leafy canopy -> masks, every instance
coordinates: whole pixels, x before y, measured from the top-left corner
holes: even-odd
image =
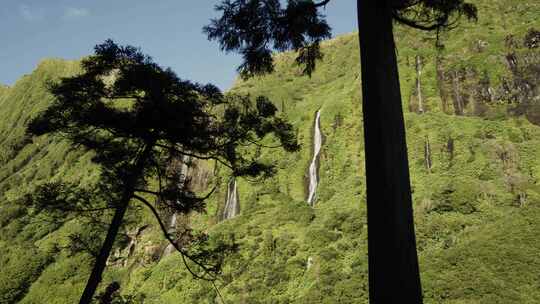
[[[268,135],[274,135],[286,151],[294,151],[299,149],[292,126],[276,115],[278,109],[265,97],[259,96],[254,102],[247,96],[225,96],[212,84],[203,85],[179,79],[172,70],[161,68],[139,50],[131,46],[122,47],[109,40],[95,47],[95,54],[81,61],[84,73],[50,85],[50,91],[56,98],[52,105],[29,123],[28,130],[31,135],[54,133],[67,138],[77,145],[82,146],[95,152],[94,161],[99,164],[106,175],[117,178],[113,181],[120,184],[124,177],[130,174],[134,159],[145,145],[155,145],[145,165],[145,174],[153,174],[156,166],[163,159],[185,155],[197,158],[215,160],[231,168],[235,175],[247,175],[254,176],[271,173],[271,166],[263,164],[244,153],[245,146],[256,144]]]
[[[304,67],[304,73],[310,75],[315,67],[315,60],[323,57],[318,43],[323,39],[330,38],[330,28],[312,1],[302,1],[294,0],[288,1],[286,6],[283,8],[279,0],[241,0],[233,1],[227,0],[216,6],[216,10],[223,12],[221,18],[211,20],[211,24],[205,27],[204,31],[211,40],[218,40],[221,45],[221,49],[227,51],[238,51],[243,57],[244,61],[238,70],[243,78],[274,71],[272,50],[284,51],[292,49],[300,51],[296,62]]]
[[[272,56],[272,50],[282,51],[293,50],[298,52],[296,63],[303,67],[303,73],[310,76],[315,69],[316,61],[322,59],[323,55],[320,49],[320,41],[331,37],[331,30],[320,10],[333,0],[325,0],[318,2],[311,0],[288,0],[284,7],[279,0],[224,0],[214,8],[221,13],[221,17],[212,21],[204,30],[210,40],[217,40],[220,44],[222,50],[238,52],[243,56],[243,63],[237,68],[241,75],[245,78],[272,72],[274,68]],[[438,31],[453,27],[462,16],[472,19],[476,19],[477,11],[475,6],[462,0],[387,0],[386,4],[397,22],[423,30],[433,30]]]
[[[259,96],[254,100],[248,96],[223,95],[217,87],[209,84],[203,85],[179,79],[172,70],[160,67],[138,49],[131,46],[119,46],[110,39],[95,47],[95,54],[82,61],[83,73],[49,85],[50,92],[56,97],[52,105],[29,122],[28,133],[32,135],[54,134],[68,139],[76,146],[82,147],[94,153],[93,161],[99,165],[101,175],[93,191],[65,183],[47,184],[40,186],[30,200],[38,210],[65,214],[99,213],[120,208],[127,193],[129,199],[137,199],[149,207],[158,220],[165,235],[169,241],[174,242],[160,219],[158,209],[168,209],[173,212],[186,213],[205,210],[204,200],[212,193],[200,196],[189,187],[186,173],[174,169],[172,165],[176,160],[188,163],[186,159],[211,160],[230,169],[233,175],[255,177],[272,175],[275,167],[258,159],[250,146],[255,145],[264,146],[259,142],[274,139],[285,151],[295,151],[299,149],[293,127],[277,115],[277,109],[267,97]],[[196,252],[190,255],[176,244],[175,249],[194,261],[203,255]],[[205,270],[217,270],[212,266],[195,262]],[[155,203],[148,202],[146,196],[155,196]],[[206,238],[193,235],[194,243]]]

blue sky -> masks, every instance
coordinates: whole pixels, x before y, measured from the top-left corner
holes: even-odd
[[[208,41],[201,30],[211,17],[218,17],[213,8],[219,0],[38,0],[2,0],[0,6],[0,83],[10,85],[23,75],[31,72],[41,59],[52,57],[70,59],[76,59],[92,53],[93,46],[110,38],[121,44],[129,44],[140,47],[146,53],[152,56],[158,64],[172,68],[182,78],[206,83],[211,82],[226,90],[231,86],[236,75],[235,69],[240,62],[238,55],[221,53],[217,43]],[[334,0],[327,7],[325,12],[335,35],[356,30],[355,0]]]

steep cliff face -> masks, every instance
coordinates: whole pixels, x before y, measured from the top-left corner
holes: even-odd
[[[420,263],[426,303],[540,303],[537,269],[540,269],[540,241],[540,161],[539,92],[539,4],[535,1],[501,0],[479,1],[480,17],[478,24],[467,24],[442,36],[443,49],[437,50],[432,36],[405,29],[397,30],[398,55],[406,122]],[[206,214],[180,216],[161,211],[180,243],[187,243],[185,227],[210,232],[210,239],[229,238],[238,242],[239,250],[225,261],[223,275],[217,285],[227,303],[365,303],[367,298],[367,255],[362,127],[359,84],[359,56],[355,33],[338,37],[323,44],[324,59],[311,78],[300,77],[292,54],[279,54],[275,73],[266,77],[238,82],[231,91],[267,95],[298,130],[302,150],[293,154],[261,149],[261,156],[279,167],[276,176],[264,181],[236,180],[236,190],[242,201],[242,213],[220,223],[228,194],[230,171],[202,162],[171,162],[171,170],[184,171],[193,191],[208,191],[213,184],[220,185],[210,200]],[[25,123],[52,100],[45,90],[45,82],[78,72],[78,63],[49,59],[41,63],[32,74],[24,77],[11,88],[0,88],[0,244],[5,249],[0,258],[0,303],[74,303],[78,297],[87,277],[92,257],[88,248],[70,246],[70,240],[77,236],[80,244],[91,244],[96,233],[77,220],[61,225],[54,224],[24,208],[18,198],[37,184],[50,179],[79,181],[90,186],[97,175],[89,154],[72,148],[61,140],[46,137],[29,139],[23,136]],[[134,207],[110,261],[103,288],[112,281],[120,282],[120,293],[139,303],[219,303],[212,284],[192,279],[175,253],[164,254],[167,246],[150,214]],[[315,206],[307,205],[305,176],[312,160],[314,113],[321,110],[319,126],[324,138],[318,159],[318,180]]]
[[[540,58],[537,41],[540,34],[537,29],[531,28],[522,35],[509,34],[504,39],[504,54],[500,54],[500,58],[506,69],[500,74],[493,75],[488,66],[478,67],[471,65],[452,66],[452,62],[446,62],[442,55],[436,58],[437,84],[441,101],[441,110],[449,114],[487,117],[496,117],[502,110],[506,110],[507,114],[518,116],[523,115],[532,123],[540,125],[537,115],[540,96]],[[483,53],[489,46],[486,41],[478,40],[473,52]]]

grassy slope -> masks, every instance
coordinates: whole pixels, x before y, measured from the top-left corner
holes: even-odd
[[[355,35],[345,35],[324,44],[325,59],[311,79],[297,76],[292,54],[279,54],[276,73],[267,77],[238,83],[233,91],[268,95],[298,129],[303,149],[294,155],[271,150],[262,154],[281,168],[275,177],[262,183],[238,181],[242,216],[211,227],[212,235],[233,235],[241,246],[238,254],[228,259],[220,289],[227,303],[361,303],[367,300],[367,251],[364,197],[362,125],[358,80],[359,58]],[[399,30],[397,34],[404,101],[408,100],[415,77],[414,66],[405,64],[418,53],[426,58],[423,81],[429,112],[425,114],[406,113],[406,119],[418,241],[426,303],[536,303],[540,301],[540,277],[534,269],[540,269],[540,243],[536,239],[540,229],[540,193],[537,182],[540,175],[540,129],[521,118],[486,119],[445,115],[439,110],[440,98],[436,89],[433,41],[407,30]],[[75,222],[62,227],[32,222],[24,210],[9,201],[37,182],[51,178],[92,179],[92,168],[88,161],[89,156],[69,149],[66,144],[42,137],[33,142],[22,138],[24,123],[50,100],[43,87],[45,80],[77,72],[76,63],[56,61],[44,61],[33,74],[26,76],[7,90],[0,90],[0,153],[0,191],[5,197],[0,203],[0,244],[8,249],[0,263],[7,266],[0,277],[0,304],[24,298],[23,303],[73,303],[87,274],[88,257],[82,253],[70,258],[64,250],[57,253],[54,243],[62,245],[68,232],[82,229]],[[504,63],[504,37],[511,33],[521,37],[529,27],[539,28],[537,2],[502,1],[479,1],[481,16],[478,24],[467,24],[445,37],[445,66],[476,66],[479,70],[487,69],[493,80],[507,72]],[[146,260],[142,247],[126,268],[110,268],[106,280],[122,280],[124,293],[146,298],[145,303],[213,303],[216,295],[208,283],[192,281],[175,255],[162,259],[158,264]],[[321,108],[321,125],[325,138],[322,154],[317,205],[312,209],[305,204],[305,175],[310,159],[311,134],[315,110]],[[531,177],[527,190],[527,205],[517,208],[516,194],[511,192],[508,184],[509,174]],[[209,214],[193,220],[204,226],[218,210],[225,194],[222,188],[209,207]],[[424,168],[424,147],[426,135],[430,142],[433,164],[431,173]],[[141,242],[141,246],[160,242],[157,232],[151,229]],[[472,51],[472,46],[479,38],[489,42],[487,49],[480,53]],[[450,137],[455,141],[454,157],[451,161],[445,145]],[[500,160],[501,151],[511,155],[505,164]],[[313,264],[306,270],[309,257]],[[144,215],[140,223],[149,221]]]
[[[280,53],[276,73],[270,76],[236,84],[234,91],[270,96],[286,115],[297,125],[304,148],[299,154],[287,155],[272,152],[269,158],[274,159],[282,169],[275,178],[262,185],[240,182],[240,192],[243,210],[243,216],[214,228],[222,233],[234,233],[243,249],[238,256],[231,260],[222,292],[228,301],[251,303],[353,303],[366,301],[366,252],[363,181],[360,102],[358,91],[358,60],[357,41],[353,35],[346,35],[325,44],[325,61],[311,79],[297,77],[292,55]],[[538,274],[525,269],[536,269],[540,260],[536,253],[540,246],[533,236],[540,231],[538,190],[529,190],[529,204],[525,207],[516,209],[516,199],[505,180],[505,168],[498,156],[500,149],[514,151],[512,162],[517,171],[537,179],[539,175],[540,143],[540,129],[520,118],[489,120],[472,117],[458,117],[441,114],[435,79],[433,40],[401,30],[398,34],[404,101],[408,98],[414,79],[414,67],[405,63],[417,54],[427,57],[423,81],[431,112],[423,115],[411,113],[406,114],[419,246],[426,302],[471,303],[503,303],[514,302],[533,303],[540,300]],[[507,72],[504,63],[504,39],[507,34],[523,35],[528,28],[539,25],[534,16],[535,2],[527,5],[517,1],[481,1],[479,10],[485,13],[477,24],[468,24],[447,36],[444,56],[448,66],[474,66],[480,70],[486,69],[493,80]],[[157,303],[174,299],[195,302],[205,298],[189,281],[178,281],[181,275],[169,269],[177,260],[172,259],[151,272],[143,284],[130,284],[131,291],[145,293]],[[326,137],[321,164],[321,180],[317,207],[313,211],[302,202],[305,196],[303,180],[310,158],[310,138],[314,112],[322,108],[322,129]],[[427,135],[430,141],[434,162],[431,174],[424,169],[424,141]],[[471,49],[478,39],[486,39],[490,45],[483,53],[476,53]],[[455,156],[451,162],[445,151],[448,137],[455,139]],[[313,258],[314,266],[306,271],[308,256]],[[206,287],[210,294],[206,299],[210,302],[215,295]],[[197,291],[190,294],[186,285]],[[156,284],[164,279],[168,284]]]
[[[85,271],[81,271],[82,278],[77,278],[73,270],[87,267],[87,262],[81,263],[80,257],[69,258],[64,254],[57,255],[57,245],[65,245],[65,236],[70,232],[74,232],[81,228],[70,226],[62,227],[48,222],[41,218],[34,218],[21,206],[12,202],[15,198],[26,192],[39,182],[55,179],[90,181],[94,173],[90,161],[90,155],[74,150],[65,142],[43,137],[32,140],[24,136],[25,125],[30,118],[49,104],[52,98],[45,90],[46,83],[59,77],[72,75],[79,70],[78,63],[61,60],[46,60],[41,62],[32,74],[25,76],[5,92],[0,92],[0,143],[0,191],[3,195],[0,204],[0,246],[5,249],[0,260],[2,267],[0,279],[0,303],[11,303],[22,298],[34,281],[57,269],[59,264],[72,264],[63,268],[60,275],[56,275],[42,291],[40,297],[45,300],[47,291],[51,285],[62,290],[62,281],[78,281],[80,285],[85,278]],[[63,292],[77,294],[78,290],[69,287]],[[51,304],[55,301],[45,301]]]

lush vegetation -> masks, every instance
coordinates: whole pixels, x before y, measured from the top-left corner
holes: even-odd
[[[537,238],[540,232],[540,129],[534,116],[538,114],[538,100],[515,95],[523,81],[535,81],[534,66],[539,65],[540,47],[532,48],[523,43],[531,29],[540,30],[540,4],[534,1],[508,0],[477,0],[479,19],[478,24],[467,24],[441,36],[445,49],[437,51],[433,37],[402,28],[396,32],[403,98],[407,109],[406,122],[421,273],[426,303],[540,303],[540,243]],[[271,75],[237,83],[231,91],[267,95],[295,126],[303,149],[291,155],[278,150],[262,151],[264,158],[278,165],[276,177],[262,181],[238,180],[241,216],[217,223],[225,199],[227,171],[219,167],[222,186],[212,197],[206,214],[196,214],[178,221],[178,227],[187,222],[210,233],[212,239],[234,238],[240,249],[226,261],[222,277],[216,284],[227,303],[367,303],[367,251],[363,169],[363,149],[358,67],[359,57],[355,34],[338,37],[320,45],[325,58],[310,77],[301,77],[293,53],[277,54],[276,72]],[[0,258],[0,303],[72,303],[79,297],[93,259],[87,250],[68,246],[74,235],[92,235],[79,220],[59,225],[23,207],[22,195],[46,180],[69,180],[89,184],[98,176],[86,152],[72,149],[63,141],[47,137],[27,138],[23,136],[26,123],[52,101],[44,86],[46,82],[77,73],[79,69],[77,62],[46,60],[30,75],[25,76],[12,87],[0,89],[0,245],[6,248]],[[127,237],[137,242],[130,254],[127,241],[117,242],[115,259],[106,270],[106,282],[119,281],[124,299],[136,303],[220,303],[211,283],[192,279],[177,255],[160,256],[166,244],[150,215],[135,209],[129,212],[131,224],[126,226]],[[312,128],[315,112],[321,108],[321,126],[325,137],[320,165],[320,180],[315,208],[305,204],[305,178],[311,155]],[[418,112],[415,57],[422,57],[421,91],[425,108],[424,114]],[[508,54],[514,54],[519,65],[513,70]],[[460,101],[464,111],[456,114],[456,98]]]

